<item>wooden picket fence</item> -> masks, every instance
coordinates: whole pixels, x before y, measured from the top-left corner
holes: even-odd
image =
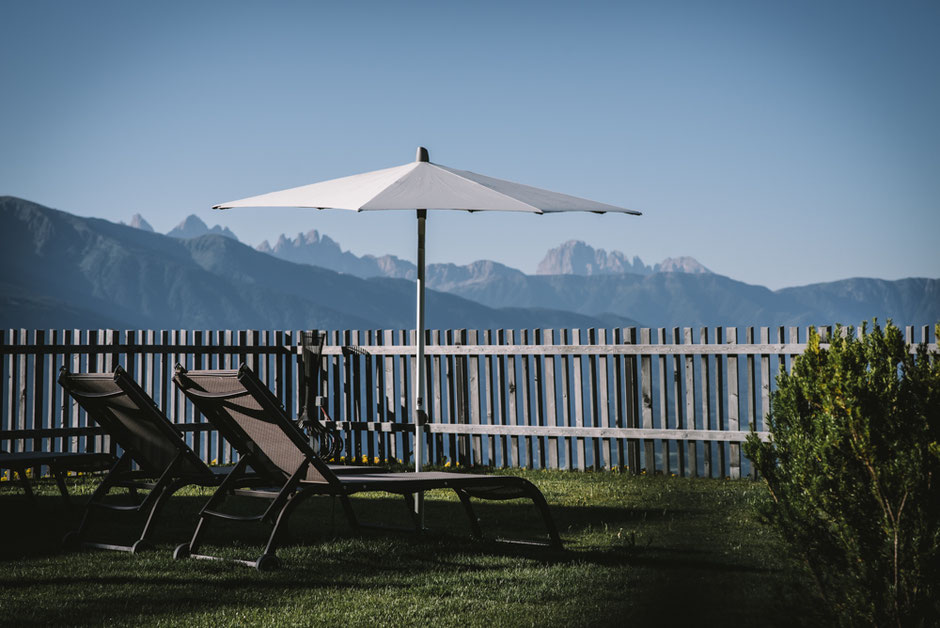
[[[426,360],[428,424],[421,430],[426,440],[427,463],[446,466],[484,466],[566,469],[624,469],[637,473],[739,478],[753,473],[740,447],[752,427],[762,439],[777,374],[805,349],[806,328],[712,328],[428,331]],[[110,371],[119,363],[139,382],[202,458],[210,463],[232,463],[238,456],[171,384],[175,364],[191,368],[235,368],[244,361],[270,386],[290,416],[298,416],[309,381],[304,377],[302,341],[311,332],[279,331],[0,330],[0,447],[8,451],[113,451],[111,441],[55,383],[60,367],[74,371]],[[413,407],[414,332],[402,330],[328,332],[320,363],[319,398],[325,415],[343,435],[345,460],[411,463],[414,436]],[[930,342],[930,328],[923,327],[917,342]],[[914,328],[907,328],[908,341],[914,343]],[[817,328],[825,337],[832,329]]]

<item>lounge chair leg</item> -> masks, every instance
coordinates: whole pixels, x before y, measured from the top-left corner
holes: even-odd
[[[541,514],[545,523],[551,541],[551,545],[558,549],[562,549],[563,545],[543,494],[533,484],[526,488],[529,496]]]
[[[416,532],[421,533],[421,529],[420,522],[415,512],[414,499],[414,493],[404,493],[403,496],[405,503],[407,512],[408,512]]]
[[[199,545],[199,539],[205,529],[205,527],[208,523],[209,516],[200,514],[198,522],[192,538],[189,544],[189,550],[188,554],[194,554],[198,551]]]
[[[281,510],[278,515],[261,559],[259,558],[258,569],[262,570],[260,561],[266,556],[274,557],[280,539],[284,534],[286,530],[286,524],[294,509],[302,502],[304,497],[303,493],[299,493],[291,496]]]
[[[62,471],[58,468],[52,467],[51,469],[57,484],[58,488],[67,508],[72,506],[69,495]]]
[[[357,518],[347,495],[338,495],[339,499],[350,526],[353,530],[358,531],[360,526]]]
[[[161,490],[161,494],[157,496],[151,508],[138,541],[134,543],[134,554],[145,548],[149,546],[148,537],[152,529],[152,525],[158,513],[174,491],[170,487]]]
[[[464,491],[460,489],[454,489],[459,498],[470,521],[471,533],[473,537],[479,540],[483,540],[483,535],[482,530],[479,524],[479,520],[476,516],[471,504],[469,495]]]

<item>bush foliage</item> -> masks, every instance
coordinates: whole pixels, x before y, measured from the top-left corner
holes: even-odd
[[[922,345],[913,353],[898,328],[889,322],[883,331],[875,321],[873,329],[838,328],[826,349],[812,332],[805,353],[794,360],[790,373],[780,373],[769,419],[771,442],[762,442],[752,433],[744,450],[760,471],[773,498],[763,513],[780,531],[812,571],[821,594],[842,625],[909,626],[940,625],[940,450],[940,358]]]

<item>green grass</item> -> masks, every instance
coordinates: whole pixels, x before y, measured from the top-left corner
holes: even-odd
[[[427,522],[432,531],[424,535],[376,532],[351,535],[338,505],[332,518],[330,498],[312,498],[293,514],[290,545],[279,550],[282,569],[265,573],[228,563],[171,559],[172,547],[188,538],[207,492],[181,490],[160,515],[155,551],[140,555],[101,551],[61,552],[58,539],[77,522],[78,510],[66,511],[52,484],[40,482],[39,506],[28,504],[12,482],[0,483],[0,624],[21,625],[352,625],[569,626],[636,625],[815,625],[822,621],[805,573],[789,561],[780,537],[756,520],[752,505],[765,497],[762,485],[746,482],[619,475],[618,473],[520,472],[544,491],[566,544],[565,551],[472,541],[457,498],[438,490],[427,495]],[[484,532],[515,537],[542,533],[541,522],[531,505],[520,502],[477,503]],[[260,554],[266,529],[243,525],[210,534],[211,550],[252,560]],[[407,523],[402,499],[370,495],[352,498],[361,519]],[[90,492],[93,483],[76,479],[75,493]]]

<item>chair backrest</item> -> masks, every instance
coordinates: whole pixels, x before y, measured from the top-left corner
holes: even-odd
[[[187,370],[178,365],[173,381],[241,455],[252,455],[251,467],[261,476],[281,482],[295,473],[305,459],[309,464],[304,480],[313,482],[338,483],[335,474],[315,455],[302,432],[289,420],[277,399],[260,379],[243,363],[238,370]]]
[[[71,373],[63,366],[57,381],[101,427],[128,453],[144,472],[156,476],[160,475],[177,459],[176,476],[192,475],[210,477],[214,474],[181,437],[180,433],[157,406],[152,399],[126,372],[120,365],[111,373]]]

